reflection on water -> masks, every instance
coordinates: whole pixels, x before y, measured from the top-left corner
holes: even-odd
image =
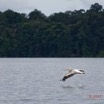
[[[60,86],[64,89],[75,89],[75,87],[73,86]]]
[[[79,85],[78,88],[80,89],[84,89],[85,87],[85,85]]]
[[[77,89],[75,88],[84,89],[85,87],[85,85],[72,86],[67,85],[67,86],[64,85],[60,86],[64,89]]]

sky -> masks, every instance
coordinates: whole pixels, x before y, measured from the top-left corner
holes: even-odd
[[[27,14],[34,10],[34,9],[38,9],[39,10],[43,13],[48,16],[54,13],[63,12],[70,10],[72,11],[74,10],[85,9],[85,10],[89,9],[92,4],[97,3],[98,3],[104,7],[104,0],[0,0],[0,11],[4,11],[8,9],[10,9],[17,12],[21,13],[25,13]]]

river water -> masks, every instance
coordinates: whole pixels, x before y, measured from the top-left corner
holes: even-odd
[[[0,104],[104,104],[104,58],[0,58]],[[62,78],[67,72],[68,71],[64,69],[68,67],[70,67],[79,69],[83,69],[85,72],[85,74],[76,75],[68,79],[64,82],[60,81]]]

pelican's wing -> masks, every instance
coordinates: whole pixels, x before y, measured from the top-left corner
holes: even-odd
[[[73,76],[75,74],[73,73],[69,73],[65,75],[62,79],[62,81],[64,81],[68,78]]]
[[[68,78],[73,76],[75,73],[74,73],[71,71],[65,75],[62,79],[62,81],[64,81]]]

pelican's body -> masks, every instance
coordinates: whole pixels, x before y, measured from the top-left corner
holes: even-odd
[[[70,72],[66,74],[62,79],[62,81],[64,81],[68,78],[76,74],[85,74],[83,70],[73,69],[68,69],[69,71]]]

